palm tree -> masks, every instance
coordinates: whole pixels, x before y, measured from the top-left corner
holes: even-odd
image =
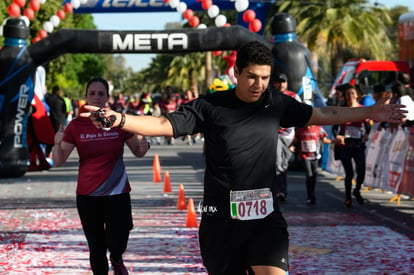
[[[156,92],[161,90],[165,83],[168,79],[168,73],[170,65],[174,57],[174,54],[158,54],[152,58],[151,62],[148,68],[144,69],[133,76],[135,82],[139,83],[140,88],[137,90],[144,90],[148,92]]]
[[[369,1],[363,0],[329,0],[325,1],[317,0],[307,0],[306,2],[296,1],[282,1],[278,7],[278,12],[288,12],[297,20],[297,33],[301,40],[309,47],[310,51],[315,52],[320,56],[324,54],[330,61],[332,75],[336,75],[342,65],[347,54],[356,57],[363,57],[377,59],[385,59],[392,46],[386,32],[387,30],[386,26],[391,20],[386,9],[374,7],[369,5]]]
[[[191,89],[196,96],[199,94],[199,89],[200,85],[203,85],[205,77],[205,53],[190,53],[188,54],[178,55],[174,57],[169,67],[168,76],[168,84],[173,86],[180,87],[184,90]]]

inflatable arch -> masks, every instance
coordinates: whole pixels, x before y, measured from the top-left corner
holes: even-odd
[[[275,63],[284,65],[276,67],[275,71],[286,73],[292,79],[292,83],[298,87],[296,79],[305,79],[305,75],[294,75],[303,71],[308,72],[308,53],[306,48],[302,46],[295,49],[285,49],[285,53],[276,50],[276,46],[284,45],[279,42],[275,44],[267,39],[240,26],[234,26],[218,28],[169,30],[159,31],[110,31],[61,29],[41,40],[27,47],[26,41],[29,35],[29,31],[23,20],[15,18],[8,20],[3,27],[3,34],[5,38],[4,46],[0,51],[0,178],[24,176],[28,167],[28,152],[26,140],[26,131],[29,107],[34,95],[34,78],[37,67],[46,63],[63,54],[70,53],[182,53],[224,50],[236,50],[241,45],[249,41],[256,40],[261,42],[268,46],[276,55]],[[272,23],[272,31],[278,31],[279,20],[291,19],[286,15]],[[284,43],[297,44],[296,40],[287,35],[287,39]],[[286,54],[290,51],[297,51],[293,54]],[[275,33],[276,38],[281,33]]]

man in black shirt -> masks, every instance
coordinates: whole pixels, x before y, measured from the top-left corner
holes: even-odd
[[[285,274],[288,269],[288,235],[286,223],[280,211],[275,192],[275,154],[278,136],[276,131],[280,127],[301,127],[309,125],[335,124],[367,118],[378,120],[394,121],[402,117],[404,112],[398,105],[386,105],[379,103],[373,106],[354,109],[341,107],[331,107],[313,108],[279,92],[268,89],[273,63],[272,53],[266,46],[256,41],[245,43],[238,51],[235,69],[237,85],[234,89],[218,92],[201,97],[181,106],[178,110],[158,118],[149,116],[134,116],[117,113],[106,108],[102,117],[97,114],[99,108],[94,106],[84,107],[91,112],[81,116],[91,116],[97,127],[121,127],[125,130],[147,136],[172,136],[177,137],[203,132],[205,140],[205,153],[206,163],[201,225],[199,230],[201,254],[209,274],[244,274],[248,271],[257,275],[266,274]]]
[[[67,113],[66,109],[66,105],[64,100],[61,96],[61,90],[58,86],[54,86],[52,89],[52,93],[47,95],[45,98],[46,103],[48,104],[50,109],[49,114],[50,119],[55,132],[56,133],[59,129],[60,125],[65,126],[66,124]],[[46,156],[49,156],[51,152],[53,145],[46,145]]]

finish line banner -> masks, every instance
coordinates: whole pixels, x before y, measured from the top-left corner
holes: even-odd
[[[88,0],[86,4],[81,4],[79,8],[74,9],[74,13],[99,13],[122,12],[175,12],[176,10],[171,8],[168,3],[168,1],[160,0]],[[256,1],[250,1],[249,6],[250,9],[268,9],[275,0],[264,0],[260,1],[254,0]],[[226,0],[215,0],[213,5],[217,5],[221,10],[235,10],[235,1]],[[187,8],[196,11],[203,11],[200,0],[186,0]],[[64,3],[70,3],[72,0],[65,0]]]

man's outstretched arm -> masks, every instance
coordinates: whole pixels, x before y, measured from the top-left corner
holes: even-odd
[[[314,108],[310,119],[306,125],[332,125],[355,121],[361,121],[367,119],[371,119],[375,121],[382,122],[397,123],[401,122],[401,119],[405,117],[406,110],[401,110],[406,106],[398,104],[385,104],[386,99],[378,101],[376,104],[368,107],[351,107],[333,106]]]
[[[165,116],[157,117],[146,115],[145,116],[127,115],[116,112],[110,109],[104,109],[104,113],[105,114],[101,115],[107,118],[115,117],[115,119],[112,123],[108,128],[119,127],[121,123],[123,124],[122,129],[129,132],[135,133],[139,135],[146,136],[173,136],[173,130],[172,126],[170,122]],[[95,113],[101,109],[97,107],[89,105],[85,105],[84,108],[90,112],[85,113],[81,113],[81,117],[90,117],[97,128],[101,128],[105,126]]]

